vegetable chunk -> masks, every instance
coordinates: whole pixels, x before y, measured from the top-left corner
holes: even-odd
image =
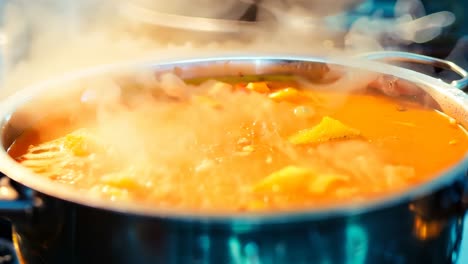
[[[264,179],[254,187],[254,191],[258,191],[287,192],[293,191],[301,188],[305,185],[308,179],[315,174],[313,170],[306,168],[299,167],[293,166],[288,166],[280,170],[272,173]]]
[[[246,87],[248,90],[260,93],[266,93],[270,92],[270,90],[268,86],[265,82],[249,82]]]
[[[289,137],[289,142],[295,145],[308,144],[318,143],[332,140],[337,139],[349,139],[358,137],[362,134],[359,130],[349,127],[337,120],[327,116],[325,116],[318,125],[314,126],[316,127],[301,130]]]
[[[294,166],[287,166],[280,170],[272,173],[254,187],[254,191],[259,192],[290,193],[301,191],[305,191],[314,194],[324,194],[333,183],[347,181],[349,177],[337,174],[321,174],[312,169]]]
[[[274,92],[270,94],[269,93],[269,98],[273,100],[278,102],[285,101],[293,101],[299,97],[300,95],[298,90],[290,87],[289,87]]]

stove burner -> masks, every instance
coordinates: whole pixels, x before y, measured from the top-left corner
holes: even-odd
[[[19,264],[19,262],[16,256],[12,242],[4,239],[0,239],[0,264]]]

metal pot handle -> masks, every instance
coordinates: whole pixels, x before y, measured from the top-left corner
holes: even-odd
[[[0,176],[0,217],[6,218],[10,220],[23,219],[32,214],[34,206],[34,201],[32,197],[22,197],[19,193],[10,183],[10,179],[4,176]]]
[[[461,67],[454,63],[450,61],[445,60],[423,55],[412,53],[407,52],[391,51],[382,51],[380,52],[376,52],[366,53],[359,56],[360,57],[372,60],[392,61],[418,63],[427,65],[431,65],[435,67],[450,70],[456,73],[462,77],[461,79],[453,81],[450,84],[455,87],[462,90],[468,86],[468,72]]]

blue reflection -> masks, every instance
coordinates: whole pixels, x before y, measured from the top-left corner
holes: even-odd
[[[368,249],[368,237],[367,233],[365,229],[358,225],[350,224],[346,229],[345,237],[346,241],[345,245],[346,259],[346,264],[364,264],[366,261],[366,257]]]

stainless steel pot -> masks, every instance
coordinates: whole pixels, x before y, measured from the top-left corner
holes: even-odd
[[[9,195],[12,200],[0,202],[0,214],[12,221],[14,229],[13,238],[20,260],[25,263],[280,263],[380,263],[456,263],[463,226],[463,218],[468,207],[468,157],[433,180],[404,193],[398,193],[384,199],[364,202],[350,206],[337,206],[319,210],[290,213],[276,213],[225,215],[192,214],[122,203],[113,203],[87,197],[73,189],[36,176],[10,158],[5,151],[20,134],[34,123],[34,119],[25,118],[23,109],[28,108],[46,91],[71,86],[82,80],[96,76],[150,68],[157,73],[172,71],[183,78],[276,73],[293,73],[314,80],[323,80],[325,71],[338,71],[344,79],[350,69],[374,73],[380,85],[404,85],[418,91],[414,96],[430,96],[442,110],[459,121],[463,126],[468,127],[468,96],[459,90],[467,84],[466,72],[452,63],[412,54],[398,53],[365,54],[365,58],[421,62],[451,69],[461,74],[464,79],[449,84],[420,73],[383,63],[355,58],[340,59],[285,56],[237,56],[176,61],[161,63],[141,63],[107,66],[77,73],[23,90],[0,105],[2,150],[0,154],[0,170],[12,180],[12,186],[18,195]],[[44,115],[54,106],[49,99],[46,105],[34,104],[35,112]]]

